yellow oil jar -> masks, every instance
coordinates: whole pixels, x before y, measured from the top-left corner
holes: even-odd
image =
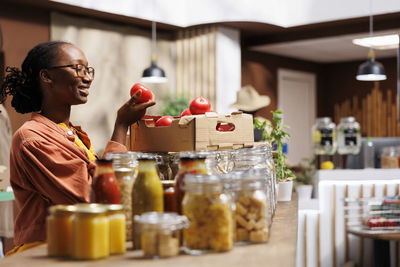
[[[109,232],[109,220],[106,214],[107,210],[106,206],[98,204],[78,204],[72,219],[72,238],[73,250],[72,257],[75,259],[98,259],[108,257],[110,249]]]
[[[49,208],[49,215],[46,219],[46,225],[48,249],[48,255],[56,257],[70,257],[72,252],[72,243],[71,239],[72,225],[72,216],[77,208],[70,205],[56,205]]]
[[[126,251],[126,219],[123,208],[123,205],[115,204],[110,205],[105,205],[107,208],[107,215],[109,222],[109,238],[110,244],[109,246],[110,250],[110,254],[124,254]]]

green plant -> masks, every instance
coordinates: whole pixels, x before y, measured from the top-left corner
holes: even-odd
[[[316,159],[317,158],[314,157],[310,158],[303,158],[300,163],[298,170],[294,173],[296,173],[296,183],[299,184],[308,185],[312,185],[313,183],[313,178],[317,170],[315,166]]]
[[[164,107],[161,112],[163,116],[167,115],[174,116],[180,116],[180,115],[183,111],[189,107],[189,103],[188,99],[184,96],[174,96],[168,95],[163,98],[163,102],[165,103]]]
[[[276,145],[275,155],[274,159],[276,172],[276,179],[280,182],[291,180],[297,178],[294,174],[286,165],[285,161],[287,157],[283,152],[283,142],[288,140],[290,136],[285,130],[290,126],[282,124],[282,120],[283,112],[279,110],[275,111],[270,111],[273,115],[273,121],[269,126],[271,130],[270,134],[266,137],[266,141]]]
[[[266,130],[267,122],[267,121],[260,122],[262,121],[257,118],[254,118],[254,124],[253,122],[254,128],[255,129],[262,130],[262,139],[260,140],[265,141],[267,140],[267,138],[268,135]]]

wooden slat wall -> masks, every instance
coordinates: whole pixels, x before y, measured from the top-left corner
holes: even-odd
[[[400,135],[400,125],[398,124],[397,105],[395,97],[392,94],[392,90],[382,90],[379,85],[379,82],[375,82],[371,92],[364,97],[355,95],[339,104],[334,104],[334,120],[336,124],[339,124],[341,118],[349,116],[354,116],[361,126],[361,130],[362,136],[381,137],[392,137]]]

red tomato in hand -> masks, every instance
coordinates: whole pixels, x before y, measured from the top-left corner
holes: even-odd
[[[120,192],[118,183],[115,177],[112,173],[104,173],[94,179],[93,183],[94,183],[93,189],[94,189],[95,198],[95,202],[97,203],[114,204],[120,204]]]
[[[188,115],[192,115],[192,112],[191,114],[190,109],[186,109],[181,113],[180,117],[187,116]]]
[[[149,101],[152,97],[152,92],[146,87],[139,83],[137,83],[133,85],[130,91],[130,96],[131,96],[139,90],[141,90],[142,91],[140,96],[139,99],[136,100],[136,103],[143,103]]]
[[[156,121],[155,126],[157,127],[168,126],[172,123],[173,119],[173,117],[171,116],[164,116],[162,117]]]
[[[193,115],[202,114],[203,114],[210,111],[211,105],[208,99],[204,97],[200,96],[192,100],[192,101],[190,104],[190,111]]]

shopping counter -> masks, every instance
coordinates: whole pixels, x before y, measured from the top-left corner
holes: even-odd
[[[297,198],[295,195],[292,201],[288,202],[279,202],[276,211],[270,233],[269,243],[243,246],[236,246],[233,250],[223,253],[215,253],[198,256],[185,255],[183,254],[176,257],[155,260],[142,258],[142,252],[129,250],[126,254],[119,256],[112,256],[103,260],[91,261],[78,261],[65,259],[47,258],[47,245],[45,244],[2,259],[0,259],[0,266],[96,266],[132,266],[137,265],[142,267],[149,266],[175,267],[180,266],[192,267],[199,266],[220,266],[241,267],[246,266],[250,267],[261,266],[294,267],[296,260],[297,229],[298,219],[298,205]],[[130,242],[128,247],[131,247]]]

